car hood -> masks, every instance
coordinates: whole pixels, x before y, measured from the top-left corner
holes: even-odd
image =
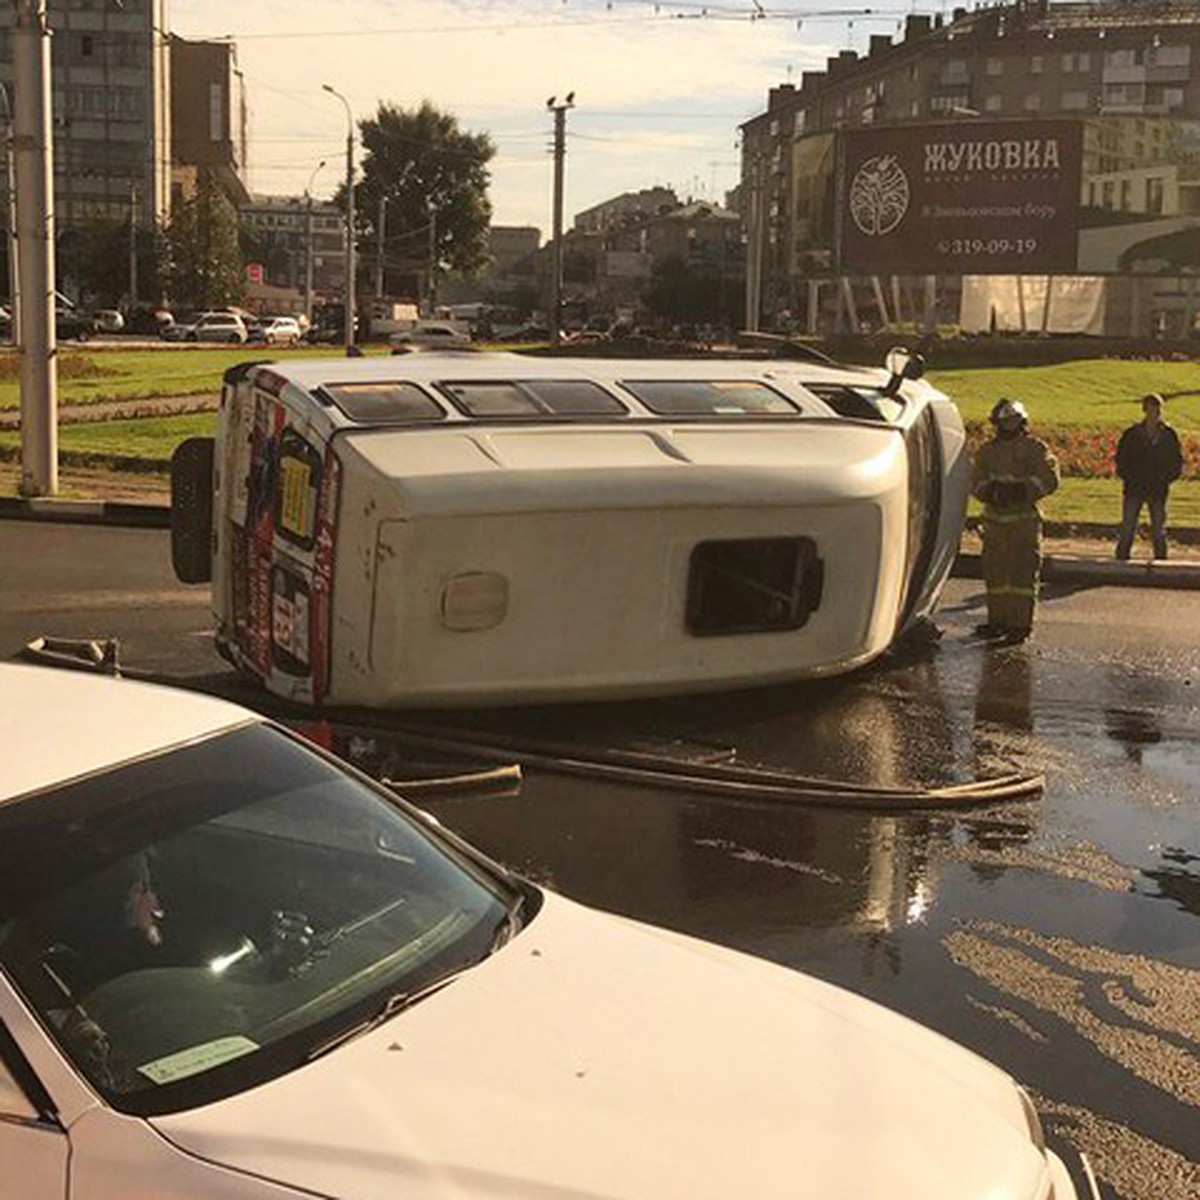
[[[211,1162],[343,1200],[517,1200],[730,1200],[1042,1200],[1047,1182],[1045,1160],[1029,1140],[1016,1091],[1000,1071],[937,1035],[849,993],[776,966],[548,897],[538,917],[499,953],[414,1008],[289,1075],[212,1106],[152,1119],[156,1129],[180,1147]]]

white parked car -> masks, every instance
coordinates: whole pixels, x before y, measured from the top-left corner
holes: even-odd
[[[503,1198],[665,1200],[1073,1200],[1076,1194],[1059,1158],[1047,1151],[1032,1103],[1006,1074],[955,1044],[854,995],[778,966],[582,907],[509,874],[440,828],[436,821],[274,724],[213,698],[79,673],[4,664],[0,685],[0,919],[0,1192],[14,1200],[122,1200],[143,1196],[214,1200]]]
[[[472,345],[469,333],[453,324],[444,322],[418,322],[412,329],[392,334],[389,340],[393,347],[402,348],[423,347],[461,348]]]
[[[300,325],[296,318],[288,316],[262,317],[259,323],[260,337],[265,344],[272,344],[293,345],[299,342],[303,335]]]
[[[94,311],[93,320],[97,331],[101,333],[113,334],[122,332],[125,327],[125,321],[121,312],[114,309],[102,309]]]
[[[242,344],[248,342],[249,334],[245,323],[239,315],[228,312],[213,311],[200,313],[176,322],[162,333],[163,338],[168,341],[233,343]]]

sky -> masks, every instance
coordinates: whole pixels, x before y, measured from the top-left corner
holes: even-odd
[[[227,0],[168,0],[171,30],[189,38],[233,38],[245,82],[250,116],[249,185],[254,193],[302,194],[311,182],[314,196],[329,196],[345,172],[346,113],[340,102],[320,89],[327,83],[345,95],[356,119],[372,115],[381,100],[411,108],[426,99],[456,116],[462,129],[490,134],[497,149],[491,164],[493,223],[550,228],[552,196],[552,118],[546,100],[575,92],[575,106],[567,114],[565,225],[578,212],[624,191],[665,184],[681,197],[720,202],[738,179],[738,125],[765,110],[768,89],[824,64],[825,57],[846,46],[862,51],[871,33],[895,34],[907,5],[868,9],[837,0],[823,8],[760,6],[758,0],[723,0],[715,5],[654,3],[635,0]]]

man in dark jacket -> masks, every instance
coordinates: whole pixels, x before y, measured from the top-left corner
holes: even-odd
[[[1169,485],[1181,476],[1183,464],[1181,445],[1176,431],[1161,419],[1163,396],[1151,393],[1142,400],[1143,420],[1127,428],[1120,437],[1116,453],[1116,472],[1123,482],[1123,500],[1121,528],[1115,556],[1123,561],[1129,558],[1142,506],[1147,505],[1151,523],[1154,557],[1159,560],[1167,558],[1166,526],[1166,502]]]

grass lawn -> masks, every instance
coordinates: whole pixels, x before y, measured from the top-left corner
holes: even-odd
[[[146,418],[93,422],[62,426],[59,432],[59,449],[111,455],[132,456],[164,463],[168,462],[175,447],[186,438],[194,436],[211,436],[216,430],[216,413],[208,412],[160,418]],[[19,431],[4,431],[0,436],[0,445],[20,446]]]
[[[994,402],[1002,396],[1022,400],[1029,409],[1034,433],[1044,433],[1067,427],[1103,430],[1119,429],[1141,418],[1140,399],[1147,392],[1158,392],[1166,396],[1165,416],[1180,432],[1200,432],[1200,363],[1093,359],[1036,367],[930,370],[928,380],[955,400],[967,421],[985,421]]]
[[[1119,524],[1121,508],[1121,486],[1117,479],[1064,478],[1057,491],[1044,501],[1042,506],[1044,515],[1048,521],[1091,523],[1114,525]],[[1170,491],[1168,506],[1168,524],[1177,527],[1200,527],[1200,481],[1188,480],[1174,484]],[[969,515],[979,515],[980,505],[972,499],[969,505]],[[1148,519],[1143,511],[1143,520]]]
[[[230,366],[250,360],[284,359],[298,357],[340,357],[341,346],[306,347],[293,349],[260,346],[176,348],[130,350],[91,345],[60,351],[58,391],[60,406],[160,396],[172,396],[219,391],[223,374]],[[13,352],[0,353],[0,409],[13,409],[19,406],[18,360]],[[383,347],[367,353],[386,353]]]

